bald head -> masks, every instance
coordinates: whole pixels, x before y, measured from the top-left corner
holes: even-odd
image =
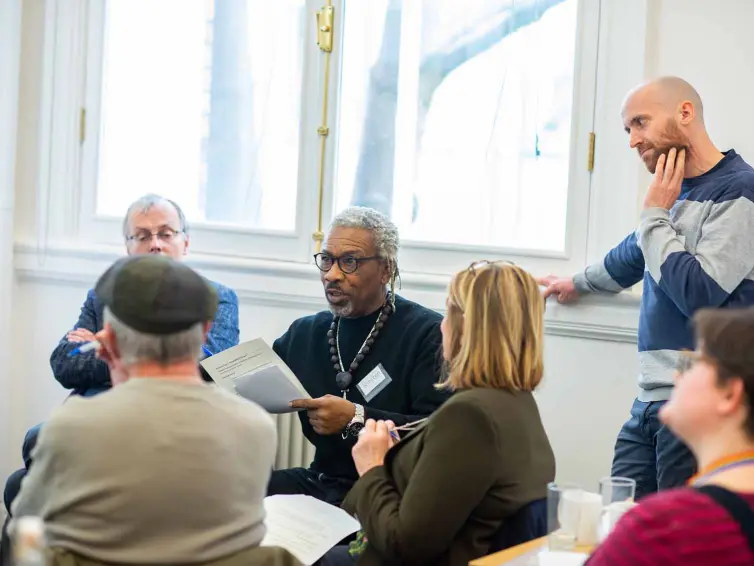
[[[697,91],[686,81],[678,77],[666,76],[651,80],[636,87],[629,92],[625,99],[622,110],[622,115],[625,131],[630,135],[630,146],[638,151],[641,158],[650,172],[654,172],[659,156],[673,148],[680,149],[688,149],[693,146],[695,141],[706,136],[703,119],[703,109],[701,99]]]
[[[636,87],[629,92],[624,103],[624,108],[632,97],[644,98],[647,102],[659,104],[671,113],[687,103],[693,107],[695,119],[703,124],[703,104],[700,96],[694,87],[682,78],[673,76],[664,76],[646,82]]]

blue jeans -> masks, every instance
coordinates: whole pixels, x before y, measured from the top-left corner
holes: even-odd
[[[630,419],[623,425],[616,442],[611,475],[632,478],[637,482],[636,499],[657,491],[685,485],[690,477],[696,472],[696,462],[693,455],[683,442],[659,421],[659,410],[667,401],[642,402],[637,399],[632,406]]]

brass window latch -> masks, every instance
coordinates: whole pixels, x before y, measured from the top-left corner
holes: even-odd
[[[333,45],[333,23],[334,11],[333,6],[328,5],[323,7],[318,11],[316,12],[317,26],[317,44],[322,51],[331,52]]]

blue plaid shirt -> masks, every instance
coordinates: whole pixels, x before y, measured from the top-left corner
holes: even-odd
[[[94,351],[72,357],[67,354],[81,344],[69,342],[64,336],[53,351],[50,360],[51,368],[56,379],[64,388],[72,390],[75,395],[91,395],[111,387],[109,369],[107,364],[96,358]],[[218,291],[219,303],[215,320],[207,336],[206,348],[214,354],[239,344],[239,323],[238,300],[236,293],[231,289],[220,284],[212,282]],[[103,328],[103,306],[92,289],[88,293],[77,322],[73,328],[84,328],[95,334]]]

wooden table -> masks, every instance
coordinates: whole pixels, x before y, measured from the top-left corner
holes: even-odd
[[[468,566],[500,566],[508,563],[529,553],[534,552],[546,547],[547,543],[547,537],[542,537],[499,552],[471,561]],[[594,548],[590,546],[579,546],[574,551],[589,554]]]

